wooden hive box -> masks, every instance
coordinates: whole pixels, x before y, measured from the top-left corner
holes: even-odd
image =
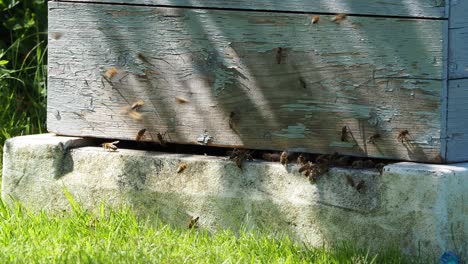
[[[363,0],[256,0],[208,0],[202,1],[170,0],[68,0],[49,2],[49,29],[48,130],[57,134],[134,140],[140,129],[147,129],[146,139],[156,141],[158,133],[166,133],[168,141],[186,144],[208,143],[217,146],[327,153],[337,152],[351,155],[428,162],[455,162],[468,160],[468,15],[468,1],[454,0],[391,0],[385,1]],[[141,98],[145,104],[134,111],[129,108]]]

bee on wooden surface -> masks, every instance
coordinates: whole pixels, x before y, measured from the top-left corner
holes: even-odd
[[[189,221],[188,224],[188,228],[190,229],[197,228],[197,224],[199,219],[198,215],[197,217],[194,217],[192,216]]]
[[[445,159],[439,154],[434,158],[434,162],[437,163],[445,163]]]
[[[280,156],[280,162],[283,166],[287,166],[288,162],[288,153],[287,151],[283,151]]]
[[[235,129],[235,124],[237,121],[238,115],[234,112],[230,112],[228,124],[229,124],[229,128],[233,130],[233,131],[237,133],[237,131]]]
[[[181,162],[178,167],[176,171],[177,173],[181,173],[188,167],[187,163],[183,162]]]
[[[316,15],[314,16],[312,16],[311,20],[312,24],[315,24],[319,22],[320,18],[320,16]]]
[[[118,148],[117,148],[116,144],[120,143],[118,142],[120,141],[116,141],[112,142],[102,143],[101,145],[105,150],[110,152],[117,151]]]
[[[51,36],[54,40],[57,40],[61,38],[62,34],[63,33],[57,32],[53,32],[52,31]]]
[[[144,129],[139,130],[136,136],[135,140],[138,141],[144,140],[146,137],[145,138],[145,134],[147,130],[148,129],[142,128]]]
[[[306,160],[303,154],[300,154],[297,159],[296,162],[298,165],[302,165],[306,163]]]
[[[357,160],[353,162],[351,166],[354,169],[361,169],[365,166],[364,165],[362,160]]]
[[[371,144],[375,144],[377,140],[381,137],[380,134],[376,133],[372,135],[368,138],[367,142]]]
[[[347,142],[348,140],[348,128],[347,126],[343,126],[341,130],[341,141],[343,142]]]
[[[340,14],[336,14],[332,19],[333,22],[337,23],[337,24],[342,22],[342,21],[346,19],[347,15],[342,13]]]
[[[180,104],[184,104],[189,102],[190,101],[182,97],[178,96],[176,96],[175,99],[176,102]]]
[[[166,139],[165,139],[167,132],[164,132],[162,135],[159,131],[157,134],[157,138],[160,145],[164,147],[165,147],[167,146],[166,142],[167,143]]]
[[[276,153],[263,153],[262,155],[262,159],[266,160],[267,161],[274,162],[278,162],[280,159],[280,154]]]
[[[283,55],[283,49],[282,47],[278,47],[276,53],[276,60],[277,64],[281,64]]]
[[[400,132],[397,137],[398,141],[400,141],[402,144],[403,142],[408,140],[409,132],[408,130],[404,130]]]
[[[111,67],[107,69],[103,76],[109,81],[111,80],[111,78],[115,76],[118,72],[116,68],[115,67]]]

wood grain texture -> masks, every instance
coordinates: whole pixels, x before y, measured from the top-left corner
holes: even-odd
[[[464,161],[468,160],[468,150],[467,152],[468,141],[468,79],[460,79],[456,80],[449,80],[449,99],[447,116],[449,121],[447,125],[448,136],[447,145],[447,159],[450,161]]]
[[[462,78],[468,78],[468,1],[458,0],[454,0],[450,2],[449,34],[449,76],[451,79]]]
[[[389,0],[385,1],[365,0],[290,0],[254,0],[200,0],[196,1],[190,0],[67,0],[67,1],[107,3],[122,4],[133,4],[167,6],[195,7],[206,8],[219,8],[236,9],[259,10],[284,11],[314,13],[335,13],[358,14],[389,16],[426,17],[437,18],[445,18],[445,0]]]
[[[158,8],[51,2],[49,6],[49,57],[48,130],[60,134],[125,139],[134,139],[139,130],[147,128],[154,141],[157,133],[167,132],[167,139],[173,142],[197,144],[197,138],[206,131],[213,139],[214,145],[280,150],[285,149],[322,153],[338,152],[353,155],[425,161],[432,161],[440,152],[441,98],[443,55],[443,21],[388,18],[350,17],[338,24],[331,21],[332,16],[321,16],[320,23],[312,24],[310,15],[173,8]],[[141,121],[132,119],[122,110],[141,97],[146,103],[139,111],[144,115]],[[110,67],[116,67],[118,73],[108,81],[102,77]],[[410,131],[403,143],[396,138],[402,130]],[[376,132],[382,137],[373,145],[367,139]],[[350,129],[345,141],[341,141],[342,126]],[[187,103],[177,102],[176,97],[185,98]]]

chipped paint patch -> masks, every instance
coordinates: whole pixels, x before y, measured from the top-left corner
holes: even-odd
[[[299,139],[306,138],[306,134],[310,134],[311,133],[309,129],[304,126],[306,125],[298,123],[297,125],[288,126],[288,127],[289,128],[280,130],[280,132],[276,132],[272,133],[273,136],[284,137],[291,139]]]
[[[334,113],[339,113],[356,118],[370,118],[370,107],[365,105],[351,104],[342,104],[338,105],[334,103],[326,103],[318,101],[312,100],[299,100],[294,104],[284,104],[279,107],[284,111],[294,112],[297,111],[313,112]]]

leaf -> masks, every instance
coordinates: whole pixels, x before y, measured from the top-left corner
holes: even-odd
[[[0,66],[5,65],[9,63],[9,61],[5,60],[0,60]]]

